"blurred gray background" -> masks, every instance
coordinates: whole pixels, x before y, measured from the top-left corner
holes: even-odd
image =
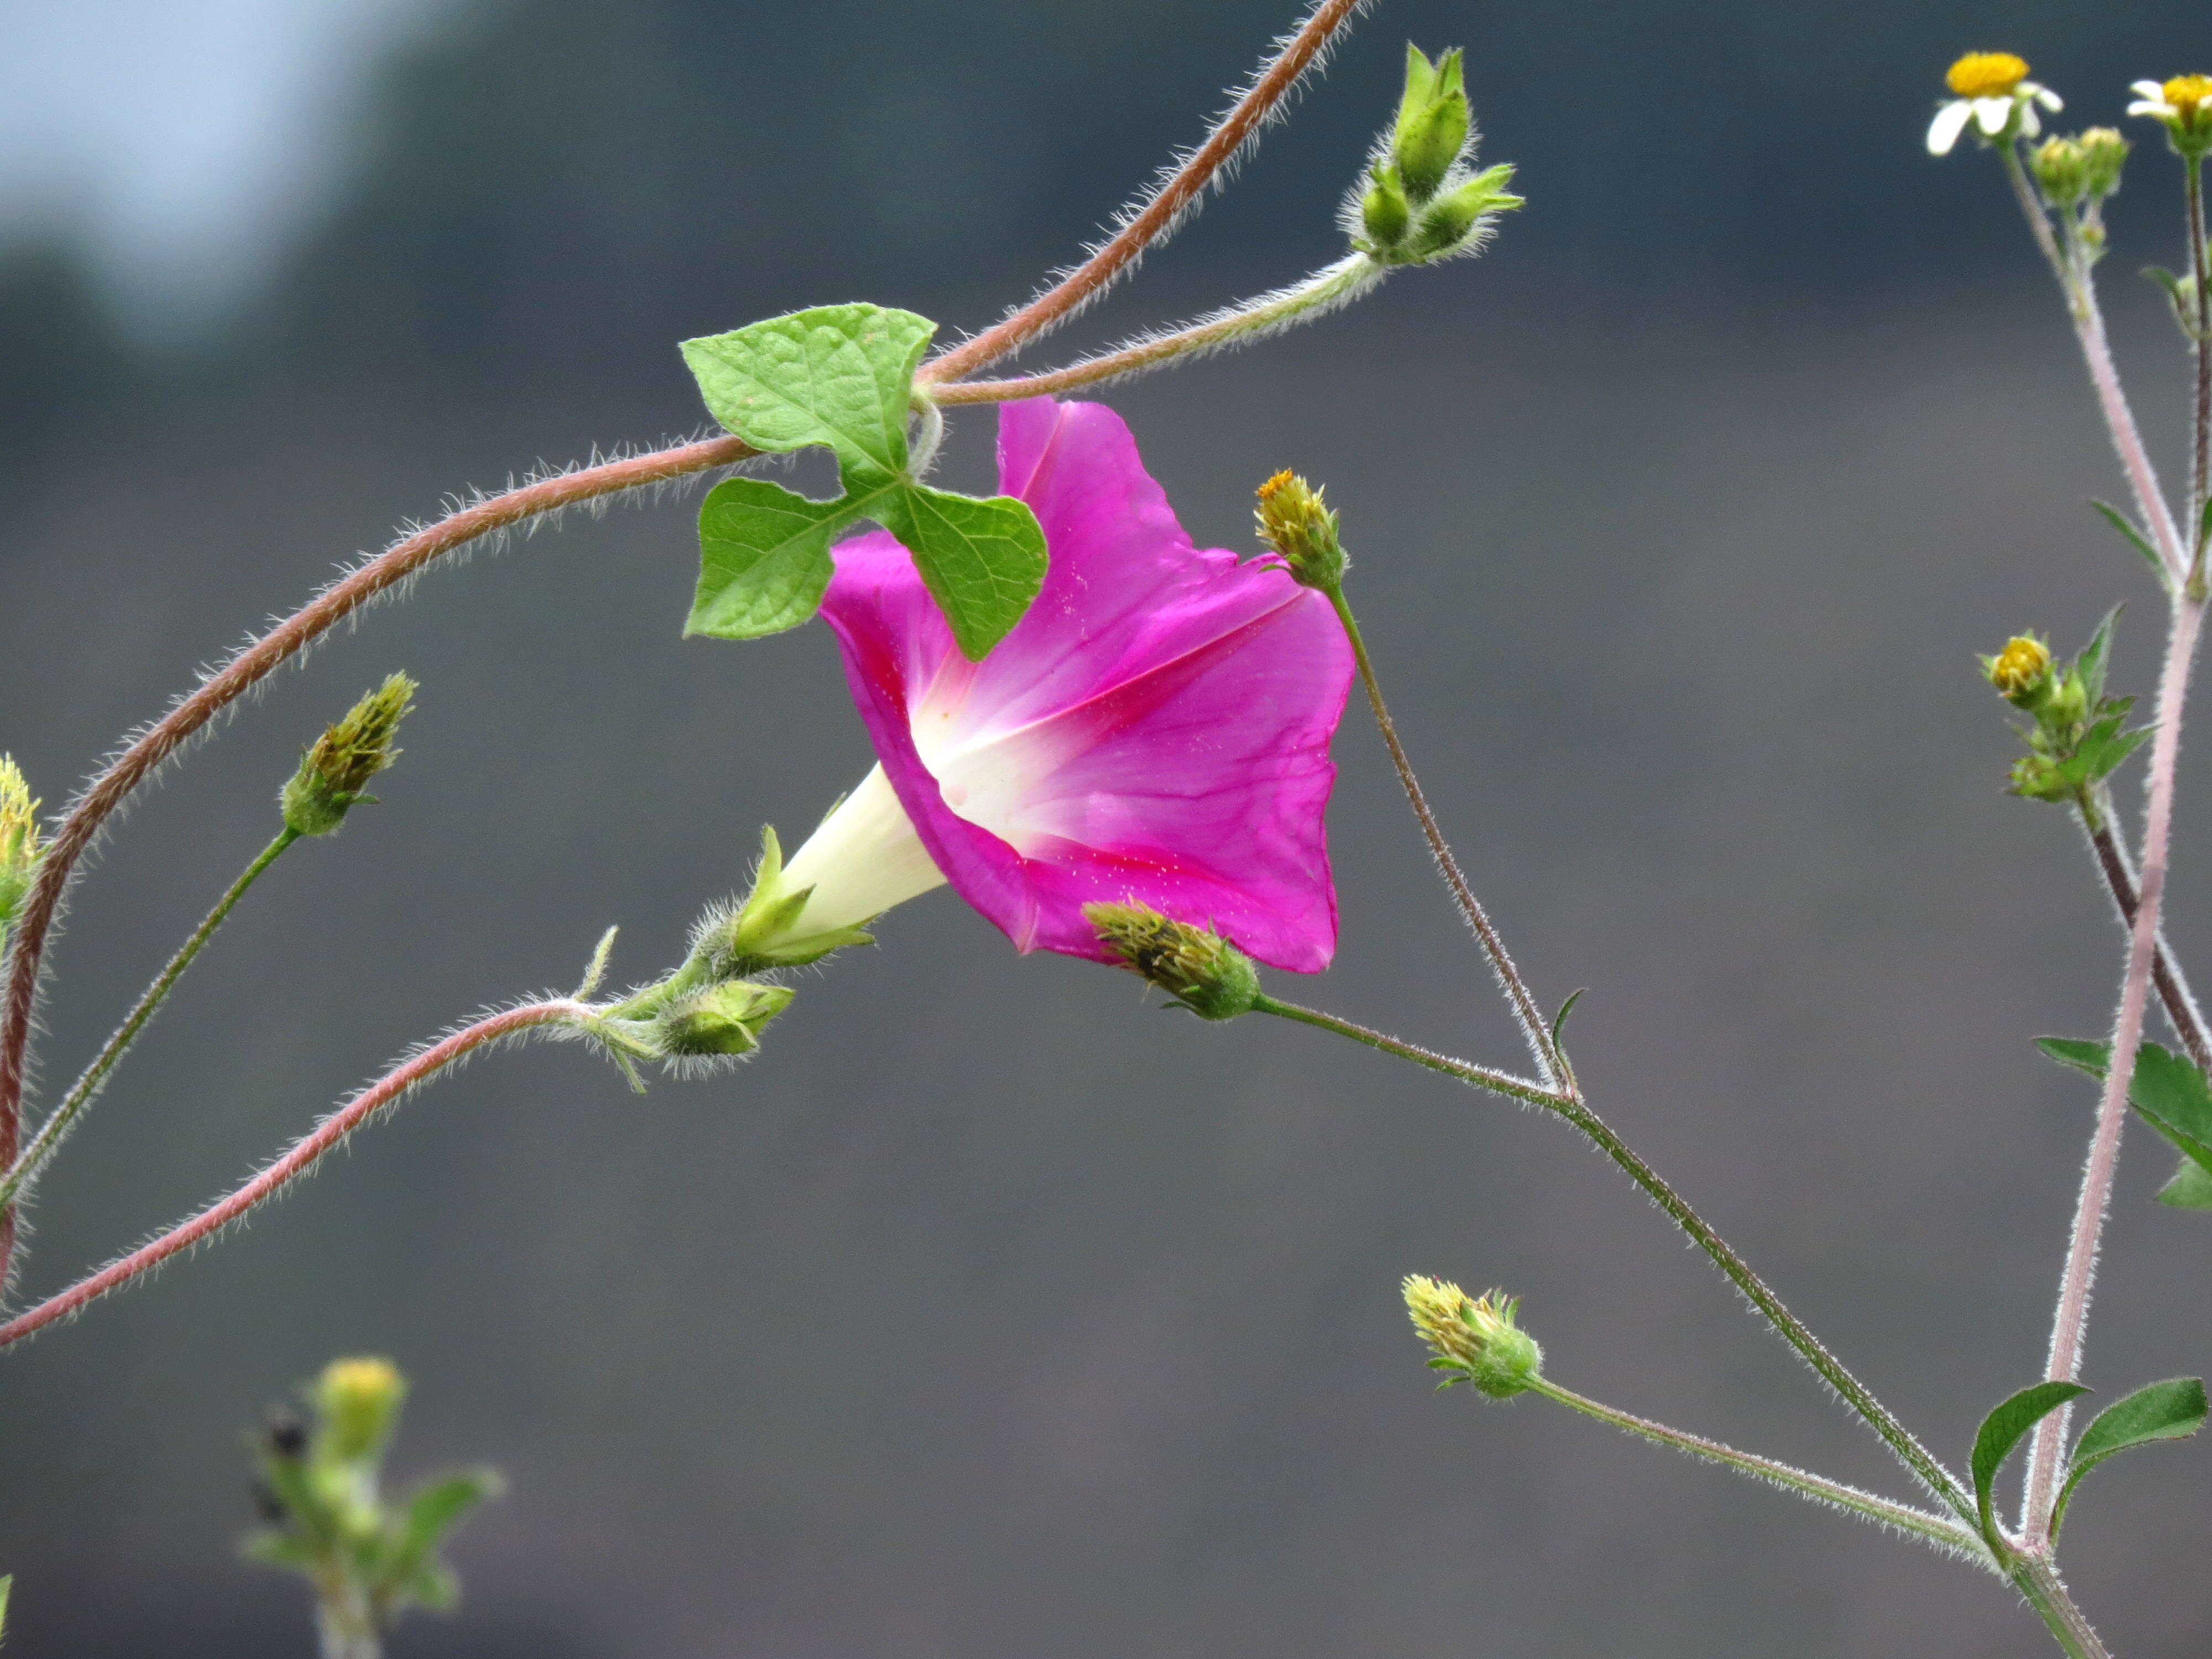
[[[296,1655],[309,1643],[301,1591],[235,1559],[249,1514],[241,1436],[332,1354],[388,1352],[417,1383],[395,1471],[488,1460],[514,1486],[459,1544],[465,1609],[402,1630],[397,1656],[497,1656],[2021,1655],[2047,1639],[1995,1580],[1543,1407],[1432,1395],[1396,1298],[1408,1269],[1518,1290],[1560,1381],[1620,1405],[1907,1496],[1885,1457],[1613,1171],[1558,1127],[1296,1028],[1162,1018],[1123,975],[1009,947],[944,891],[815,979],[742,1073],[638,1097],[576,1047],[505,1054],[435,1087],[246,1230],[0,1361],[0,1567],[17,1575],[11,1655]],[[1200,543],[1246,547],[1252,485],[1282,465],[1327,481],[1358,557],[1357,598],[1441,813],[1544,999],[1589,986],[1569,1035],[1590,1094],[1920,1433],[1956,1462],[1984,1408],[2037,1374],[2092,1098],[2027,1039],[2102,1029],[2120,940],[2063,819],[2000,793],[2012,740],[1970,654],[2029,624],[2073,644],[2120,598],[2119,684],[2149,690],[2160,605],[2142,568],[2081,504],[2119,491],[2056,302],[1987,156],[1920,151],[1942,67],[1966,47],[2018,48],[2086,121],[2118,119],[2128,81],[2212,56],[2197,6],[1966,3],[1516,7],[1395,0],[1372,12],[1228,196],[1037,363],[1294,276],[1334,252],[1334,203],[1394,98],[1404,41],[1465,45],[1488,159],[1516,161],[1530,203],[1483,262],[1418,274],[1294,338],[1110,392]],[[672,343],[798,305],[863,296],[978,327],[1073,252],[1290,21],[1283,0],[935,0],[99,3],[0,6],[0,736],[52,804],[201,665],[447,493],[702,420]],[[141,800],[74,902],[41,1053],[58,1085],[275,823],[270,795],[313,732],[394,667],[425,686],[382,805],[279,865],[194,973],[41,1192],[23,1292],[41,1293],[227,1187],[399,1049],[489,1001],[573,981],[600,929],[623,924],[618,975],[659,972],[702,902],[740,884],[763,821],[800,831],[872,758],[821,629],[744,647],[678,640],[696,559],[688,504],[630,504],[434,574],[286,675]],[[1477,1057],[1511,1062],[1514,1041],[1356,710],[1331,821],[1346,927],[1336,969],[1289,992]],[[2087,1488],[2067,1536],[2071,1580],[2122,1655],[2199,1655],[2212,1639],[2212,1448],[2193,1443],[2124,1462]],[[2087,1377],[2106,1393],[2208,1366],[2212,1222],[2150,1204],[2172,1158],[2134,1129],[2108,1243]],[[2138,264],[2176,258],[2175,166],[2145,141],[2119,203],[2106,286],[2142,410],[2178,471],[2182,360]],[[2185,773],[2173,935],[2212,975],[2205,772]],[[956,421],[951,476],[988,483],[990,419]]]

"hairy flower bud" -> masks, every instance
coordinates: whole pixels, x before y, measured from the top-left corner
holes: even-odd
[[[1541,1374],[1541,1351],[1536,1342],[1514,1323],[1519,1301],[1494,1290],[1478,1298],[1469,1298],[1457,1284],[1410,1274],[1402,1283],[1404,1299],[1415,1329],[1433,1352],[1431,1367],[1448,1373],[1442,1387],[1465,1380],[1490,1399],[1507,1399],[1527,1390]]]
[[[2077,140],[2083,159],[2083,191],[2092,201],[2100,201],[2118,191],[2130,144],[2118,130],[2109,127],[2094,127],[2083,131]]]
[[[412,708],[416,684],[404,673],[395,673],[362,698],[305,752],[298,770],[279,794],[285,824],[297,836],[321,836],[337,831],[352,805],[374,799],[362,793],[369,781],[392,763],[400,751],[392,744],[399,723]]]
[[[1226,1020],[1249,1012],[1260,994],[1256,970],[1249,957],[1215,933],[1173,921],[1149,907],[1137,903],[1095,902],[1084,906],[1084,915],[1127,968],[1176,998],[1184,1007],[1208,1020]]]
[[[1419,205],[1436,192],[1466,146],[1471,126],[1471,112],[1465,91],[1462,53],[1456,47],[1443,53],[1433,64],[1409,43],[1404,92],[1392,134],[1391,155],[1406,194]]]
[[[356,1463],[380,1450],[394,1427],[408,1387],[404,1378],[391,1361],[379,1357],[334,1360],[325,1369],[310,1392],[317,1415],[316,1449],[319,1461]]]
[[[2055,206],[2070,206],[2086,194],[2086,159],[2081,143],[2074,137],[2054,137],[2046,140],[2031,154],[2032,172],[2045,199]]]
[[[1370,168],[1370,185],[1361,201],[1361,222],[1369,239],[1378,254],[1396,248],[1410,225],[1410,205],[1394,167],[1377,163]]]
[[[1260,539],[1281,558],[1292,577],[1304,586],[1329,592],[1340,586],[1350,563],[1339,539],[1337,514],[1327,508],[1322,490],[1310,486],[1305,479],[1285,470],[1271,476],[1256,490],[1255,523]]]
[[[1522,198],[1506,191],[1515,170],[1511,164],[1499,164],[1467,179],[1429,203],[1404,246],[1403,259],[1416,263],[1455,254],[1480,246],[1487,238],[1489,221],[1498,213],[1521,206]]]
[[[672,1058],[696,1058],[744,1055],[758,1048],[761,1030],[788,1006],[795,993],[787,987],[730,980],[670,1002],[657,1018],[656,1024],[662,1048]]]
[[[26,778],[11,757],[0,754],[0,933],[15,913],[29,886],[44,849],[39,836],[37,815],[39,802],[31,797]]]
[[[2017,707],[2028,708],[2037,701],[2050,677],[2053,659],[2046,643],[2033,635],[2024,635],[2013,637],[1996,656],[1984,659],[1985,672],[1993,688]]]

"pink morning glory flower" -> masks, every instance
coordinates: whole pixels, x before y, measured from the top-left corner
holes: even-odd
[[[1001,406],[999,442],[1000,489],[1029,502],[1043,528],[1051,562],[1042,592],[1025,617],[981,664],[964,659],[902,546],[880,531],[842,542],[821,612],[838,639],[851,691],[881,762],[789,862],[782,890],[814,887],[793,935],[848,927],[946,880],[1024,951],[1042,949],[1110,961],[1081,907],[1128,899],[1223,934],[1259,960],[1293,971],[1319,971],[1334,954],[1337,923],[1323,817],[1335,771],[1328,751],[1354,671],[1348,644],[1327,599],[1276,568],[1192,545],[1118,416],[1103,405],[1045,398]]]

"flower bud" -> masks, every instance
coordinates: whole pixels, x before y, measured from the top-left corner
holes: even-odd
[[[1134,902],[1120,903],[1098,902],[1084,905],[1083,914],[1125,966],[1166,992],[1201,1018],[1224,1021],[1249,1012],[1260,994],[1256,970],[1249,958],[1217,934],[1173,921],[1147,906]]]
[[[1391,156],[1407,197],[1417,205],[1435,193],[1467,144],[1471,125],[1471,112],[1464,88],[1462,52],[1455,48],[1443,53],[1433,64],[1415,47],[1408,44],[1405,88],[1392,137]]]
[[[392,1362],[379,1357],[334,1360],[325,1370],[310,1392],[318,1418],[316,1449],[319,1462],[356,1463],[380,1450],[395,1425],[408,1385]]]
[[[1994,689],[2016,707],[2029,708],[2039,701],[2051,675],[2053,659],[2046,643],[2031,634],[2013,637],[1996,656],[1983,659],[1986,675]]]
[[[1282,559],[1291,575],[1302,585],[1328,592],[1339,587],[1350,562],[1339,539],[1337,515],[1326,507],[1323,491],[1311,487],[1304,478],[1285,470],[1271,476],[1256,491],[1255,521],[1260,539]]]
[[[2073,137],[2054,137],[2046,140],[2032,153],[2031,164],[2034,177],[2046,201],[2057,207],[2070,206],[2086,194],[2086,159],[2081,142]]]
[[[10,757],[0,754],[0,933],[15,912],[30,885],[44,849],[39,836],[37,814],[39,802],[32,798],[24,775]]]
[[[1522,199],[1504,190],[1515,170],[1511,164],[1499,164],[1465,181],[1429,203],[1406,245],[1403,259],[1416,263],[1461,252],[1486,240],[1488,221],[1498,213],[1522,206]]]
[[[2083,131],[2077,139],[2083,158],[2083,191],[2090,200],[2100,201],[2117,192],[2130,144],[2118,130],[2108,127],[2094,127]]]
[[[1431,1367],[1448,1373],[1442,1388],[1466,1380],[1488,1398],[1503,1400],[1526,1391],[1541,1376],[1541,1348],[1514,1323],[1519,1301],[1494,1290],[1480,1298],[1468,1298],[1457,1284],[1409,1274],[1401,1286],[1408,1312],[1417,1332],[1433,1352]]]
[[[760,1031],[787,1006],[795,994],[790,988],[731,980],[673,1000],[659,1015],[655,1023],[661,1045],[668,1056],[687,1058],[744,1055],[758,1048]]]
[[[1410,208],[1395,168],[1376,162],[1370,170],[1370,183],[1361,202],[1361,221],[1367,235],[1378,254],[1395,248],[1404,236],[1410,222]]]
[[[369,780],[391,765],[400,752],[392,743],[401,720],[410,711],[416,683],[404,673],[394,673],[377,690],[364,696],[342,720],[328,728],[304,755],[299,769],[279,794],[285,824],[297,836],[321,836],[337,831],[352,805],[374,799],[362,793]]]

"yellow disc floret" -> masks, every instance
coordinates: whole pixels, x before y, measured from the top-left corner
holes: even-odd
[[[2030,70],[2027,62],[2013,53],[2001,52],[1970,52],[1959,58],[1947,72],[1946,82],[1952,93],[1962,98],[2002,97],[2012,94]]]
[[[2212,77],[2197,73],[2171,77],[2162,84],[2161,92],[2164,101],[2173,107],[2185,124],[2194,125],[2212,116],[2212,110],[2204,106],[2212,104]]]

